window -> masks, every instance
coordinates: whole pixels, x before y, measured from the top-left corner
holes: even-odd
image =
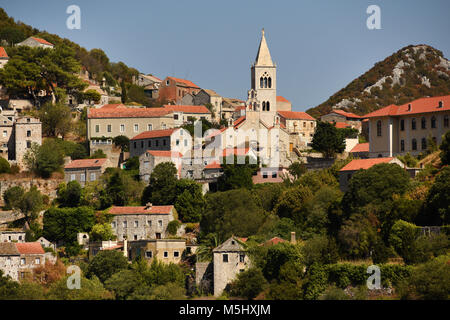
[[[84,172],[83,174],[82,172],[80,175],[80,180],[81,182],[85,182],[86,181],[85,176]]]
[[[26,261],[25,258],[21,258],[20,260],[20,264],[23,265],[25,265]]]
[[[155,140],[155,146],[158,147],[159,145],[159,140]]]
[[[412,150],[417,150],[417,143],[416,139],[412,139]]]
[[[170,83],[170,81],[168,79],[166,82],[167,87]]]
[[[134,126],[134,132],[138,132],[139,130],[139,126],[140,125],[136,124]]]
[[[266,111],[270,111],[270,103],[268,100],[266,103]]]
[[[223,262],[227,263],[228,261],[228,254],[223,254]]]
[[[126,125],[122,124],[120,126],[120,132],[124,132],[125,130],[125,126]]]
[[[405,145],[404,140],[401,140],[400,143],[401,144],[400,147],[401,151],[404,151],[405,149]]]
[[[139,226],[139,221],[135,221],[134,226],[136,228],[140,227]]]
[[[127,228],[127,221],[123,221],[123,228]]]
[[[116,223],[114,220],[112,223],[111,221],[111,226],[112,228],[116,228]]]
[[[27,130],[27,137],[31,137],[31,130]]]
[[[446,114],[444,117],[443,126],[445,127],[449,127],[449,118]]]
[[[163,221],[162,220],[158,220],[158,226],[161,227],[163,226]]]
[[[161,233],[156,233],[156,235],[155,233],[156,239],[161,239]]]
[[[272,178],[277,178],[277,172],[272,172]]]
[[[95,181],[96,177],[96,173],[90,173],[90,181]]]
[[[268,80],[266,76],[264,79],[264,88],[267,88],[268,84]]]
[[[147,224],[150,228],[152,226],[152,222],[153,221],[149,220],[148,219]]]
[[[40,258],[36,258],[35,260],[35,264],[40,264]]]
[[[404,131],[405,126],[405,122],[404,119],[401,119],[400,124],[400,130],[403,131]]]
[[[99,125],[96,125],[95,128],[95,132],[98,133],[99,131]]]
[[[260,88],[263,88],[264,80],[261,76],[260,81]]]
[[[179,257],[179,252],[178,251],[174,251],[174,256],[175,258]]]
[[[3,137],[7,137],[7,132],[5,129],[3,132]]]
[[[71,174],[70,177],[70,181],[72,181],[76,180],[75,175],[76,174]]]
[[[168,258],[168,251],[164,251],[163,256],[165,257],[163,258]]]
[[[268,176],[267,172],[263,172],[263,178],[266,179],[268,178]]]
[[[138,236],[136,235],[134,235],[134,240],[138,240]]]
[[[414,117],[411,122],[411,126],[412,130],[416,130],[416,120]]]
[[[174,114],[174,120],[178,120],[179,117],[178,114]]]
[[[136,150],[137,146],[136,140],[133,144],[133,145]]]
[[[107,126],[107,132],[111,132],[112,130],[112,126],[113,125],[109,124]]]
[[[141,148],[144,148],[144,141],[142,139],[141,144]]]
[[[28,149],[31,148],[31,141],[26,141],[26,144]]]
[[[421,143],[422,150],[426,150],[427,148],[427,142],[425,138],[422,138]]]
[[[271,88],[272,86],[272,81],[270,76],[268,79],[268,87]]]
[[[11,265],[11,259],[12,258],[8,257],[7,256],[6,265]]]
[[[167,125],[166,127],[166,124],[162,124],[162,129],[166,129]]]
[[[186,148],[188,144],[188,140],[186,138],[184,141],[184,145]]]
[[[144,168],[149,168],[149,161],[144,161]]]
[[[436,128],[436,119],[434,115],[431,119],[431,128]]]
[[[381,120],[378,120],[377,123],[377,136],[381,136],[382,134],[382,125]]]
[[[152,251],[146,251],[145,256],[146,254],[146,258],[152,258]]]
[[[239,260],[242,264],[245,260],[245,254],[240,254],[239,256]]]
[[[176,146],[179,146],[179,141],[180,143],[179,139],[176,139]]]
[[[151,140],[148,140],[148,147],[151,147]]]
[[[266,111],[266,104],[264,100],[262,103],[262,110],[265,111]]]
[[[426,129],[426,119],[427,118],[423,117],[421,119],[421,127],[422,129]]]

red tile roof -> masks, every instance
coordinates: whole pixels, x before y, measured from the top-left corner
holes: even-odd
[[[404,115],[424,113],[444,111],[450,111],[450,95],[446,96],[442,96],[425,98],[421,98],[405,104],[399,106],[395,105],[390,105],[388,106],[370,113],[364,116],[364,118],[378,117],[393,116],[399,116]],[[439,100],[443,102],[442,108],[438,108],[439,104]],[[408,112],[408,105],[411,105],[411,108]]]
[[[151,206],[150,208],[146,208],[146,206],[128,206],[124,207],[114,206],[109,209],[108,213],[113,215],[136,214],[170,214],[172,210],[175,207],[172,205],[169,205],[165,206]]]
[[[91,168],[100,167],[105,163],[107,159],[105,158],[100,158],[96,159],[82,159],[74,160],[64,166],[65,169],[69,169],[86,168]]]
[[[132,108],[126,107],[124,108],[105,108],[107,109],[100,108],[96,109],[92,108],[89,109],[88,118],[147,118],[160,117],[172,113],[172,111],[168,109],[164,108]]]
[[[315,118],[304,112],[286,111],[278,111],[278,114],[284,118],[288,119],[303,120],[315,120]]]
[[[130,139],[131,140],[136,140],[145,139],[162,137],[166,137],[171,136],[174,131],[178,129],[163,129],[161,130],[156,130],[146,131],[141,133]]]
[[[209,109],[202,105],[198,106],[190,105],[164,105],[163,108],[169,110],[177,112],[190,113],[206,114],[210,114],[211,113]]]
[[[245,121],[246,117],[247,116],[242,116],[240,117],[236,120],[234,121],[233,125],[236,129],[237,128]]]
[[[277,96],[276,99],[277,102],[284,102],[289,103],[291,102],[282,96]]]
[[[0,58],[6,59],[9,58],[7,54],[5,49],[2,47],[0,47]]]
[[[350,152],[369,152],[369,143],[360,143],[356,145]]]
[[[333,122],[334,126],[337,128],[342,128],[340,129],[344,128],[351,127],[351,125],[344,122]]]
[[[207,165],[206,165],[204,169],[220,169],[221,167],[220,163],[216,162],[213,162],[211,163]]]
[[[235,109],[235,111],[238,111],[246,109],[246,108],[245,104],[244,106],[237,106]]]
[[[171,77],[167,77],[167,78],[172,80],[176,82],[186,86],[188,87],[197,88],[201,88],[192,82],[188,80],[179,78]]]
[[[105,248],[101,249],[103,250],[114,250],[123,248],[123,244],[119,244],[111,247]]]
[[[350,118],[363,118],[363,117],[350,112],[346,112],[342,110],[338,109],[334,109],[333,111],[332,109],[332,113],[336,113],[344,116]]]
[[[230,155],[243,156],[248,154],[249,150],[249,148],[228,148],[223,150],[223,157],[229,156]]]
[[[263,244],[266,245],[275,245],[279,243],[288,242],[288,241],[278,237],[274,237],[269,240],[268,240]]]
[[[20,254],[45,254],[45,252],[42,247],[42,245],[38,242],[27,242],[23,243],[16,243],[17,250],[18,250]]]
[[[54,46],[53,44],[41,38],[34,37],[30,37],[34,40],[42,44],[44,44]]]
[[[392,157],[389,157],[385,158],[379,158],[361,159],[357,159],[353,160],[341,169],[340,171],[354,171],[362,169],[366,170],[377,164],[383,163],[387,163],[391,162],[394,158]]]
[[[172,151],[168,150],[147,150],[146,152],[156,157],[180,157],[180,159],[183,155],[179,152]]]

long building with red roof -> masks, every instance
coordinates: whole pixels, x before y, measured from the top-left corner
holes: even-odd
[[[369,157],[389,157],[409,153],[415,156],[426,151],[429,145],[429,139],[433,139],[438,146],[442,142],[442,137],[450,128],[450,95],[445,96],[431,97],[422,98],[400,105],[390,105],[365,115],[364,118],[369,119],[369,140],[370,144],[369,153]]]

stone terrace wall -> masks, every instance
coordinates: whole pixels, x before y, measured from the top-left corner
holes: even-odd
[[[40,192],[50,197],[50,201],[56,198],[56,189],[60,183],[65,181],[62,179],[53,179],[27,178],[9,179],[7,180],[0,176],[0,205],[4,205],[3,198],[3,194],[8,188],[16,186],[20,186],[26,190],[30,189],[32,185],[35,185]]]

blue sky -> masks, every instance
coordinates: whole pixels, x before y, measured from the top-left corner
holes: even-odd
[[[102,48],[113,61],[121,61],[145,73],[151,73],[161,78],[169,75],[188,79],[202,87],[214,90],[224,96],[245,99],[250,85],[250,67],[255,58],[263,26],[273,59],[278,65],[278,94],[292,101],[294,111],[302,111],[319,104],[351,81],[371,68],[374,64],[409,44],[428,44],[442,51],[447,59],[450,55],[450,43],[448,33],[450,29],[450,0],[413,1],[409,0],[383,1],[347,0],[337,1],[311,0],[307,1],[293,0],[230,0],[226,1],[212,0],[171,1],[137,0],[120,1],[106,0],[0,0],[0,6],[11,16],[32,26],[69,39],[89,49]],[[73,3],[81,8],[81,30],[69,30],[66,26],[66,8]],[[381,30],[369,30],[366,26],[366,8],[373,3],[381,8]]]

